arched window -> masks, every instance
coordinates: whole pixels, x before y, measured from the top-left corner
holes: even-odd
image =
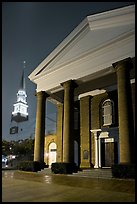
[[[112,100],[108,99],[104,101],[102,105],[102,116],[103,126],[110,125],[112,125],[114,122],[114,102]]]

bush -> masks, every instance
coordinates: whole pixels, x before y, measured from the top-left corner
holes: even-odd
[[[40,170],[45,168],[46,167],[45,163],[36,161],[23,161],[19,162],[19,164],[17,165],[17,169],[24,171],[31,171],[35,172],[40,171]]]
[[[52,163],[51,167],[51,171],[56,174],[72,174],[73,172],[77,172],[78,169],[75,163],[71,163],[59,162],[55,162],[57,163]]]
[[[114,164],[112,167],[112,176],[116,178],[135,178],[135,165],[133,164]]]

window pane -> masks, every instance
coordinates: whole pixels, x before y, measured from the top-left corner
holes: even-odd
[[[110,105],[108,106],[104,106],[104,115],[111,114],[111,106]]]
[[[112,123],[113,111],[112,113],[113,103],[110,101],[105,101],[102,106],[102,113],[103,125],[111,125]]]
[[[108,116],[104,116],[104,125],[112,124],[112,115],[106,115]]]

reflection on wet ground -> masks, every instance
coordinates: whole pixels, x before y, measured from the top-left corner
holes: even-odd
[[[42,182],[49,184],[56,183],[56,184],[72,186],[79,187],[90,188],[106,190],[114,190],[118,192],[120,191],[121,192],[134,193],[135,191],[135,184],[134,180],[118,179],[102,179],[82,177],[78,177],[67,175],[60,174],[56,175],[53,174],[49,175],[33,172],[12,171],[3,171],[3,175],[4,177],[8,177],[16,179],[21,179],[29,181]]]
[[[47,185],[51,188],[55,186],[61,188],[63,188],[63,193],[65,188],[72,188],[79,192],[80,189],[86,191],[83,189],[87,189],[87,193],[90,189],[91,192],[91,190],[96,192],[94,196],[99,192],[104,192],[107,194],[106,195],[111,192],[115,193],[116,195],[121,193],[125,193],[121,195],[129,196],[129,194],[132,198],[131,201],[135,200],[134,199],[135,189],[135,182],[134,180],[114,179],[102,179],[82,177],[76,177],[72,175],[64,175],[56,174],[58,175],[52,174],[47,174],[43,172],[26,172],[14,170],[5,171],[2,171],[2,174],[3,180],[6,184],[6,181],[11,180],[17,181],[22,180],[29,183],[35,183],[36,187],[38,185]],[[125,198],[125,201],[127,201],[127,198]]]

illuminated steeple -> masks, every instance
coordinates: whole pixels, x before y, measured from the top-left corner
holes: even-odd
[[[13,105],[14,107],[14,111],[12,112],[12,116],[11,120],[18,122],[22,122],[28,120],[28,116],[27,107],[28,109],[27,101],[27,97],[25,83],[25,73],[24,71],[25,67],[25,63],[26,63],[24,60],[23,64],[24,62],[24,66],[22,75],[19,89],[17,93],[17,102]]]

